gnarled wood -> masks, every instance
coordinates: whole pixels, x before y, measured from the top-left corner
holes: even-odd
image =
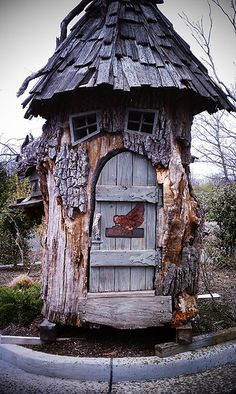
[[[178,116],[171,111],[160,109],[158,121],[154,136],[131,132],[117,133],[104,132],[89,140],[75,146],[71,145],[68,123],[54,117],[46,123],[38,150],[40,164],[38,166],[44,200],[46,229],[45,250],[43,269],[44,315],[52,321],[75,325],[81,325],[81,309],[87,297],[88,283],[90,238],[92,232],[93,202],[96,182],[104,163],[114,155],[127,149],[151,160],[156,169],[153,173],[154,178],[145,186],[140,185],[140,180],[135,178],[134,186],[128,180],[130,164],[117,159],[117,165],[124,171],[117,176],[128,184],[124,194],[129,194],[129,188],[141,188],[148,196],[147,189],[155,193],[154,184],[158,185],[158,192],[163,189],[163,197],[157,193],[158,200],[157,233],[149,236],[156,238],[156,244],[162,251],[160,270],[156,272],[155,283],[155,294],[173,298],[175,307],[172,321],[175,326],[195,316],[197,312],[196,303],[199,257],[199,231],[202,215],[197,202],[191,192],[188,173],[182,163],[182,149],[179,137],[185,127],[191,128],[191,117],[182,115]],[[135,267],[139,271],[139,285],[137,285],[137,275],[131,274],[131,285],[133,290],[137,290],[143,281],[142,274],[145,269],[146,285],[140,289],[153,289],[153,278],[152,267],[141,267]],[[121,285],[126,281],[127,272],[130,268],[125,267],[115,286],[116,291],[128,290]],[[93,271],[92,291],[97,293],[99,277],[95,278],[97,270],[105,271],[103,267],[95,266]],[[95,252],[100,250],[101,234],[92,243]],[[125,249],[128,241],[117,238],[118,246]],[[130,209],[123,211],[119,205],[118,215],[126,214]],[[117,204],[123,204],[119,192]],[[100,287],[106,292],[113,287]],[[116,183],[109,193],[116,192]],[[119,123],[125,122],[125,112]],[[149,218],[150,224],[153,219],[153,212]],[[99,264],[98,260],[94,258],[94,265]],[[101,191],[98,184],[98,199]],[[139,239],[133,238],[132,241],[137,243]],[[110,226],[115,226],[111,218]],[[150,238],[147,245],[153,243]]]
[[[66,39],[67,35],[67,27],[70,22],[78,15],[84,10],[84,8],[93,0],[82,0],[63,20],[61,23],[60,29],[61,29],[60,35],[60,39],[59,39],[57,44],[59,45]]]
[[[172,313],[171,297],[146,296],[138,295],[135,297],[113,297],[110,294],[110,298],[108,297],[93,299],[95,298],[87,298],[83,306],[83,310],[81,310],[81,317],[82,321],[100,324],[103,324],[123,329],[140,328],[152,327],[157,325],[161,326],[170,321]]]
[[[63,145],[57,156],[54,174],[56,182],[56,193],[59,200],[67,210],[68,217],[73,218],[74,210],[79,207],[80,212],[86,212],[87,206],[87,185],[89,168],[88,157],[86,150],[77,146],[69,149],[68,145]]]

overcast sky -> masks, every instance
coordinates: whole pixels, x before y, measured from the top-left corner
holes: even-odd
[[[16,138],[23,138],[30,131],[36,136],[40,135],[43,121],[38,118],[31,120],[24,119],[25,110],[21,109],[21,103],[28,94],[16,99],[16,93],[22,82],[28,75],[44,66],[49,58],[54,52],[56,39],[59,34],[60,23],[67,13],[78,4],[78,0],[0,0],[0,46],[1,52],[0,73],[0,110],[1,115],[0,136],[5,139]],[[233,83],[235,76],[235,69],[233,65],[235,49],[234,37],[229,25],[220,12],[214,9],[213,14],[214,21],[213,36],[213,49],[217,67],[222,78],[227,83]],[[208,9],[207,0],[165,0],[164,5],[159,5],[160,9],[173,24],[175,29],[190,45],[193,52],[200,58],[201,54],[189,30],[178,15],[185,12],[191,20],[199,20],[202,16],[207,27],[208,15]],[[222,3],[230,5],[230,0],[221,0]]]

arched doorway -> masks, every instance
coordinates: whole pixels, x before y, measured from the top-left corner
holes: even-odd
[[[156,245],[156,239],[158,220],[158,210],[161,198],[160,188],[157,184],[156,177],[156,172],[150,161],[141,155],[129,152],[122,152],[108,160],[102,169],[95,188],[95,206],[92,235],[90,254],[89,293],[122,292],[153,290],[156,271],[160,268],[160,252]]]

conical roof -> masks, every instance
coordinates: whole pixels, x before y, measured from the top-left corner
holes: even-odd
[[[74,91],[80,88],[91,88],[109,84],[114,90],[129,91],[133,88],[139,88],[143,86],[160,89],[169,88],[193,92],[204,99],[206,103],[205,108],[211,112],[223,108],[232,110],[233,108],[223,91],[211,80],[205,67],[192,53],[189,46],[174,30],[172,25],[156,6],[155,2],[149,1],[124,0],[107,2],[107,9],[105,13],[102,7],[103,0],[94,0],[87,9],[85,13],[72,29],[70,35],[62,42],[48,62],[43,71],[43,76],[30,93],[30,97],[22,104],[25,105],[31,101],[28,115],[36,113],[32,108],[32,102],[52,99],[56,94]]]

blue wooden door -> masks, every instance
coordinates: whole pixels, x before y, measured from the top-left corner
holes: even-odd
[[[158,210],[160,195],[159,188],[156,182],[156,171],[149,161],[142,156],[129,152],[123,152],[111,158],[103,168],[98,179],[95,191],[95,206],[90,256],[89,292],[116,292],[150,290],[154,288],[155,273],[160,264],[160,253],[156,245]]]

